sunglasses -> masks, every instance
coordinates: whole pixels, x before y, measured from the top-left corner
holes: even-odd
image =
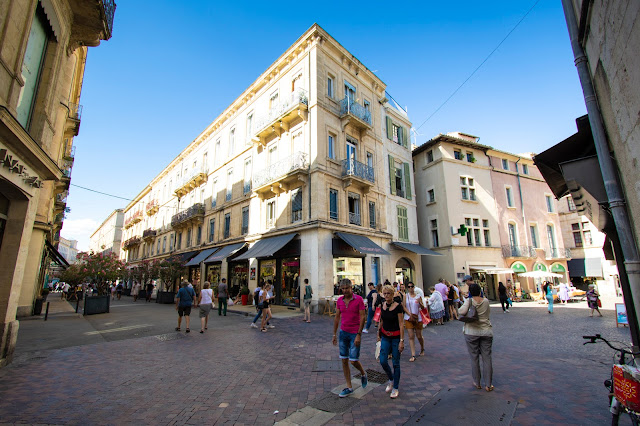
[[[407,286],[407,288],[413,288],[416,286],[412,285],[408,285],[410,286]]]

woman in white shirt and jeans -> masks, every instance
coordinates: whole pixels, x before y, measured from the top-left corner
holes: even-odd
[[[201,320],[201,328],[200,333],[204,333],[204,330],[207,330],[208,320],[209,314],[211,310],[213,305],[212,299],[213,293],[211,288],[210,290],[210,282],[205,281],[203,285],[203,289],[200,293],[198,300],[199,310],[199,316]]]
[[[420,356],[424,356],[424,340],[422,336],[423,323],[420,314],[420,310],[423,309],[422,298],[415,291],[415,286],[413,282],[409,282],[406,287],[407,291],[404,302],[404,308],[405,312],[404,317],[404,328],[409,332],[409,341],[412,357],[408,360],[413,363],[416,359],[415,352],[415,338],[416,336],[421,347]]]

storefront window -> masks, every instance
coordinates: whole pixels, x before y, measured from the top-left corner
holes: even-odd
[[[195,289],[199,290],[200,288],[200,268],[198,267],[191,267],[189,273],[190,282],[191,282]]]
[[[271,259],[269,260],[261,260],[259,263],[260,277],[259,284],[261,288],[269,279],[274,284],[276,273],[276,259]]]
[[[395,282],[407,284],[410,281],[415,282],[414,277],[414,272],[411,264],[409,260],[405,258],[400,258],[396,264],[395,273]]]
[[[281,299],[283,305],[292,306],[300,306],[299,295],[299,281],[300,263],[299,258],[295,258],[283,258],[281,261],[281,273],[282,277],[281,288]]]
[[[248,286],[248,277],[249,265],[248,261],[239,261],[237,262],[229,262],[229,275],[228,282],[230,294],[231,297],[236,297],[238,294],[242,286]]]
[[[210,281],[212,287],[218,284],[220,280],[221,267],[221,263],[217,263],[213,264],[207,264],[206,269],[206,281]]]
[[[340,280],[345,279],[350,279],[352,283],[354,293],[359,295],[364,296],[363,275],[363,258],[345,257],[334,257],[334,295],[341,295],[339,284]]]

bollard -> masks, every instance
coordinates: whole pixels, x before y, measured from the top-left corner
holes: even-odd
[[[77,298],[76,306],[75,311],[77,313],[78,313],[79,305],[79,298]]]
[[[50,302],[47,302],[45,315],[44,320],[45,321],[46,321],[48,316],[49,306]]]

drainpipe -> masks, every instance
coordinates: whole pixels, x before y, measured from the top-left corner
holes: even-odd
[[[304,132],[309,134],[309,149],[308,156],[309,154],[308,175],[308,179],[307,183],[308,191],[308,217],[310,222],[312,218],[311,211],[312,204],[311,189],[311,166],[312,144],[311,119],[311,113],[310,109],[311,99],[311,51],[309,51],[308,56],[308,85],[309,89],[308,94],[307,116],[308,114],[307,123],[309,128],[309,132]],[[316,137],[317,140],[317,134]]]
[[[516,166],[517,180],[518,184],[519,196],[521,204],[521,209],[523,224],[524,229],[525,241],[527,248],[529,245],[529,240],[526,219],[526,215],[523,202],[522,190],[521,186],[520,173],[519,169],[518,164],[521,160],[520,156],[516,162],[515,161]]]
[[[579,34],[577,21],[571,0],[562,0],[564,12],[576,65],[584,96],[598,159],[609,204],[609,208],[615,224],[626,271],[628,275],[631,299],[625,298],[625,305],[628,313],[633,310],[633,317],[637,318],[634,324],[630,324],[630,330],[635,352],[639,350],[640,338],[638,334],[637,314],[640,310],[640,261],[634,236],[621,188],[616,179],[616,171],[608,145],[601,115],[598,107],[597,100],[588,66],[588,60],[579,41]]]

